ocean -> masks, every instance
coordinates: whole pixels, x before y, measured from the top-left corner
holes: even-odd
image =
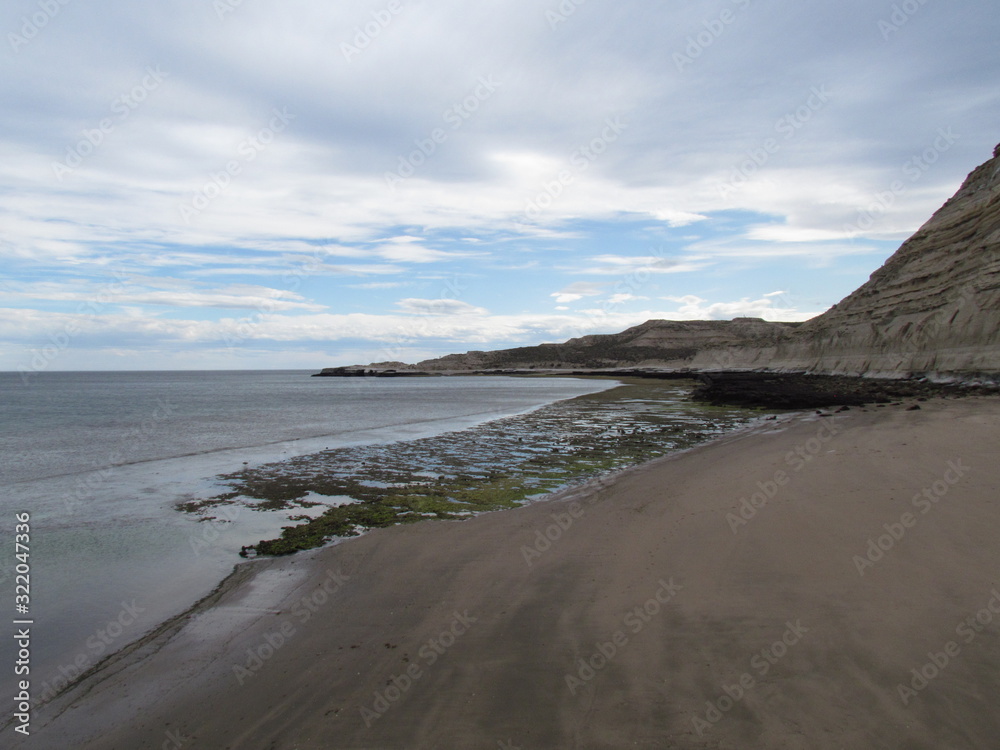
[[[202,518],[177,511],[177,504],[210,498],[222,489],[218,475],[331,449],[412,441],[457,431],[614,386],[614,382],[559,378],[466,377],[444,378],[312,378],[306,371],[212,372],[41,372],[26,386],[17,373],[0,373],[0,474],[5,492],[0,500],[0,525],[5,541],[0,559],[0,590],[13,610],[15,565],[13,535],[16,513],[31,513],[30,539],[33,696],[42,699],[114,651],[134,641],[212,590],[238,564],[240,546],[278,535],[292,512],[242,512],[223,523],[207,526]],[[0,664],[13,664],[15,654],[9,637],[0,649]],[[6,670],[1,684],[13,689],[14,675]]]

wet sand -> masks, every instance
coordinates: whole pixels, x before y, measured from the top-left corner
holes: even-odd
[[[11,745],[38,748],[371,748],[941,748],[993,748],[1000,733],[1000,544],[1000,461],[1000,400],[975,398],[909,405],[787,418],[623,473],[612,481],[571,491],[551,501],[459,522],[432,522],[380,530],[331,548],[247,564],[213,597],[40,710],[32,737],[22,743],[6,728]]]

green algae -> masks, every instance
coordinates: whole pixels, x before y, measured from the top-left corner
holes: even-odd
[[[631,466],[696,444],[760,416],[760,411],[693,404],[688,398],[693,382],[638,380],[595,394],[559,402],[528,413],[496,420],[469,429],[411,441],[335,449],[239,471],[220,478],[232,489],[200,504],[206,509],[237,501],[254,510],[278,510],[318,504],[304,499],[309,495],[350,498],[353,502],[328,508],[317,517],[296,516],[297,525],[283,527],[280,538],[261,541],[250,549],[261,555],[280,555],[323,545],[336,538],[354,536],[368,529],[429,519],[460,520],[480,513],[513,508],[568,485]]]

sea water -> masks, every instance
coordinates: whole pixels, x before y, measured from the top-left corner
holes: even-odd
[[[240,546],[278,535],[290,516],[279,512],[241,513],[219,533],[195,516],[177,511],[178,504],[212,497],[221,490],[217,475],[330,448],[414,440],[461,429],[612,387],[615,382],[562,378],[462,377],[440,378],[313,378],[301,371],[252,372],[122,372],[38,373],[26,384],[17,373],[0,373],[0,476],[4,490],[0,504],[0,607],[8,607],[13,618],[15,564],[13,534],[16,512],[31,514],[32,694],[37,701],[208,593],[233,569]],[[4,639],[0,664],[13,665],[12,639]],[[0,682],[5,694],[14,688],[12,668]]]

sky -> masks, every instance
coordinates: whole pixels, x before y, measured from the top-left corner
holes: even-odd
[[[293,369],[423,359],[448,353],[521,346],[618,331],[651,319],[810,319],[855,290],[950,196],[1000,141],[1000,16],[987,0],[840,0],[835,4],[781,0],[347,0],[335,3],[312,0],[7,0],[0,11],[0,369],[31,376],[48,370]]]

